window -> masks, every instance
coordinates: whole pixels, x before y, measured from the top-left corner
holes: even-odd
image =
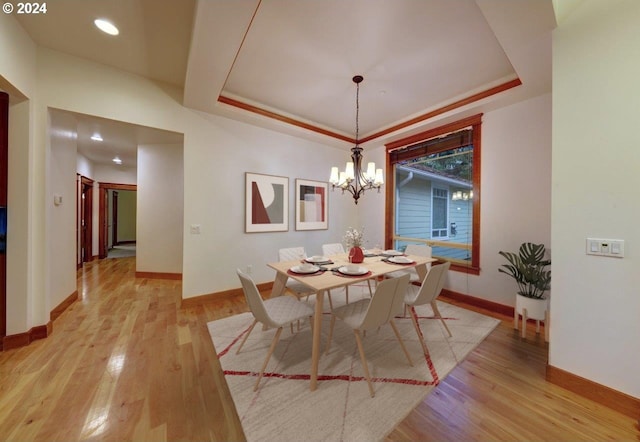
[[[432,219],[431,234],[432,238],[437,238],[441,239],[447,237],[448,213],[448,190],[434,187],[432,192],[431,209],[431,221]]]
[[[419,134],[387,145],[387,214],[385,230],[385,245],[402,250],[409,244],[429,244],[434,257],[452,262],[452,269],[479,274],[480,184],[480,142],[481,114],[473,117]]]

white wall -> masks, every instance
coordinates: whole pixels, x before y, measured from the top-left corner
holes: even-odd
[[[637,340],[640,335],[640,280],[638,246],[640,242],[638,193],[640,156],[636,134],[640,104],[640,25],[640,2],[629,0],[596,1],[584,0],[558,27],[553,36],[553,188],[552,217],[553,273],[551,307],[551,328],[549,364],[640,399],[640,345]],[[586,237],[624,239],[626,257],[622,259],[587,256],[585,252]]]
[[[76,224],[77,220],[76,201],[77,182],[76,178],[77,158],[77,140],[75,133],[76,122],[73,116],[58,112],[52,112],[49,119],[57,127],[68,127],[68,131],[51,132],[48,165],[48,182],[46,196],[48,252],[46,287],[47,291],[46,302],[46,311],[50,311],[57,306],[76,290],[76,279],[75,275],[77,252],[76,245]],[[54,196],[61,196],[62,204],[55,206],[54,201]]]
[[[9,113],[8,166],[7,261],[6,304],[8,313],[6,319],[7,335],[24,332],[35,324],[30,313],[30,307],[33,301],[32,292],[31,256],[31,239],[30,234],[32,223],[30,216],[30,198],[29,159],[33,146],[30,138],[32,101],[28,100],[18,103],[10,104]]]
[[[139,145],[138,150],[137,224],[136,272],[182,273],[183,239],[183,208],[184,204],[183,177],[183,149],[181,145]]]
[[[94,164],[94,174],[91,178],[101,183],[130,184],[134,185],[137,184],[137,171],[136,167],[126,167],[101,164]]]
[[[322,243],[339,241],[347,227],[355,223],[355,209],[351,200],[338,192],[329,194],[330,219],[328,231],[295,232],[293,223],[294,214],[290,212],[290,231],[280,233],[244,234],[244,173],[249,171],[290,177],[290,196],[292,200],[295,178],[326,180],[331,166],[343,164],[348,156],[347,152],[290,136],[183,108],[180,104],[181,91],[166,85],[161,86],[140,77],[56,52],[40,48],[39,52],[40,88],[44,92],[39,101],[52,107],[176,132],[185,134],[184,149],[184,164],[189,173],[184,178],[184,233],[183,298],[239,287],[234,268],[252,264],[256,281],[261,282],[273,279],[273,271],[266,267],[266,263],[275,259],[279,247],[302,244],[312,253],[318,253]],[[203,232],[198,238],[189,234],[187,226],[201,224]]]
[[[17,98],[33,98],[35,93],[36,77],[36,45],[15,19],[11,15],[2,13],[0,17],[0,55],[0,88],[5,90],[11,95],[11,102]]]
[[[515,305],[516,284],[505,275],[498,273],[498,269],[504,262],[498,251],[516,251],[522,242],[544,243],[550,249],[551,190],[551,94],[545,94],[483,115],[481,148],[482,152],[481,177],[481,218],[480,222],[481,240],[480,260],[481,272],[478,276],[451,271],[446,286],[451,290],[511,306]]]
[[[94,166],[92,162],[88,159],[82,155],[78,153],[77,156],[77,173],[83,176],[90,178],[94,176]]]
[[[0,87],[10,94],[9,124],[8,205],[7,266],[7,335],[24,332],[33,326],[47,323],[34,319],[33,310],[36,292],[42,299],[44,291],[35,292],[35,281],[39,278],[44,278],[44,269],[34,264],[39,256],[35,253],[34,222],[33,182],[31,175],[34,169],[33,158],[35,148],[33,135],[34,113],[34,102],[36,86],[36,46],[15,19],[11,15],[1,14],[0,20]],[[38,213],[42,219],[44,214]]]
[[[278,249],[283,247],[304,246],[308,254],[319,254],[323,243],[340,242],[347,227],[355,224],[355,207],[351,198],[329,190],[329,230],[296,231],[294,204],[296,178],[327,181],[331,165],[343,165],[348,157],[348,152],[242,123],[202,113],[193,113],[199,116],[185,136],[185,186],[184,240],[185,248],[183,271],[183,298],[240,287],[234,269],[251,265],[254,278],[257,282],[273,281],[274,273],[265,263],[276,261]],[[289,232],[245,233],[244,219],[245,171],[289,177]],[[190,235],[189,230],[191,224],[200,224],[202,233],[198,235]]]

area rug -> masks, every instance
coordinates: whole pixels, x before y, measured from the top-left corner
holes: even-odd
[[[322,329],[322,354],[319,367],[318,389],[312,393],[309,389],[309,380],[312,334],[308,320],[292,333],[289,328],[285,329],[268,365],[258,391],[254,393],[253,386],[276,330],[263,330],[259,324],[252,332],[239,355],[235,352],[253,320],[250,312],[207,323],[248,442],[250,441],[380,441],[419,404],[430,391],[498,325],[498,320],[439,301],[438,306],[453,335],[449,337],[440,321],[434,318],[430,305],[416,308],[430,354],[425,357],[409,316],[394,319],[415,365],[410,366],[389,325],[366,334],[363,343],[375,389],[375,398],[370,396],[352,329],[337,320],[329,354],[324,354],[330,318],[328,312],[324,315]],[[344,296],[333,294],[333,305],[344,303]],[[363,295],[350,290],[350,302]],[[307,302],[314,303],[311,296]]]

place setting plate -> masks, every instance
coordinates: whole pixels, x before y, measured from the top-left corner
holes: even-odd
[[[384,260],[387,262],[395,264],[404,265],[410,265],[415,264],[415,261],[414,261],[409,258],[405,256],[393,256],[386,259]]]
[[[294,274],[301,275],[309,275],[318,273],[321,269],[319,266],[315,265],[297,265],[290,268],[289,271],[290,272]]]
[[[337,273],[344,276],[358,277],[370,274],[370,272],[366,267],[360,266],[356,268],[358,269],[351,269],[347,266],[342,266],[337,269]]]
[[[402,256],[405,255],[401,252],[396,250],[385,250],[382,254],[383,256],[390,257]]]
[[[332,264],[334,263],[330,259],[325,256],[312,256],[304,259],[305,262],[318,265]]]

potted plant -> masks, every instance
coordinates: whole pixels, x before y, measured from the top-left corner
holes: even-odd
[[[509,275],[516,281],[518,288],[516,299],[516,310],[515,318],[521,313],[525,319],[524,309],[526,309],[526,317],[538,320],[546,320],[546,315],[548,308],[548,299],[545,295],[546,291],[550,289],[551,273],[548,267],[551,263],[550,259],[545,259],[546,250],[544,244],[535,244],[527,242],[520,245],[518,254],[510,252],[499,251],[499,254],[506,258],[509,264],[503,264],[497,271]]]

